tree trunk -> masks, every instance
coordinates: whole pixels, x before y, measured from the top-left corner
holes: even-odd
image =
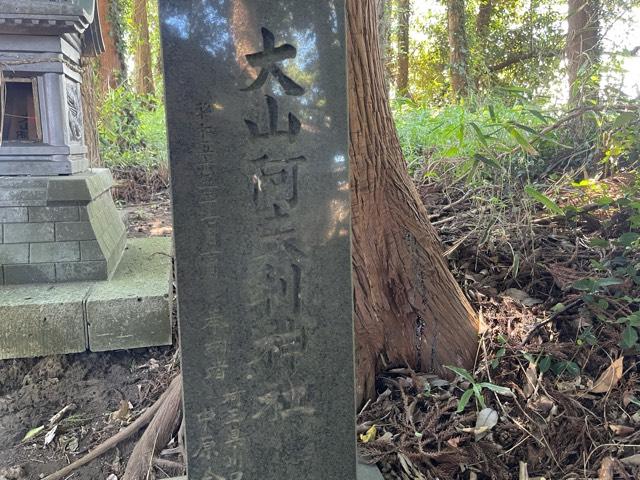
[[[478,12],[476,19],[476,33],[478,40],[484,44],[486,44],[487,37],[490,30],[491,20],[493,13],[495,0],[480,0]]]
[[[477,344],[477,320],[471,307],[448,270],[434,228],[429,224],[427,212],[408,173],[394,125],[384,84],[382,63],[377,47],[376,0],[347,0],[350,133],[354,288],[357,371],[357,398],[359,402],[374,395],[376,374],[390,366],[409,366],[415,369],[443,373],[443,365],[453,364],[468,367],[472,366]]]
[[[377,0],[376,6],[377,10],[378,34],[379,45],[383,64],[385,64],[385,58],[387,46],[387,38],[389,31],[389,22],[387,4],[387,0]]]
[[[464,0],[447,0],[448,32],[450,64],[450,77],[452,96],[456,99],[467,95],[469,86],[468,67],[468,49],[465,26],[465,4]]]
[[[396,87],[398,96],[404,97],[408,95],[409,77],[409,34],[411,10],[410,0],[399,0],[397,17],[398,21],[398,69],[396,81]]]
[[[391,69],[391,64],[389,56],[389,48],[391,28],[391,0],[377,0],[378,34],[379,48],[384,70],[384,77],[386,90],[389,91],[391,79],[393,78],[393,73]]]
[[[91,167],[95,168],[101,166],[101,162],[99,148],[99,140],[97,130],[97,105],[96,92],[98,80],[95,73],[99,68],[99,63],[96,59],[83,57],[81,62],[83,73],[83,80],[81,88],[84,140],[88,150],[87,155]]]
[[[599,93],[599,82],[593,74],[600,62],[600,4],[599,0],[568,0],[568,27],[566,53],[568,68],[568,78],[570,91],[569,102],[573,108],[584,104],[589,101],[596,101]]]
[[[147,0],[134,0],[134,5],[133,18],[134,22],[136,47],[135,52],[135,71],[136,89],[137,93],[145,95],[153,94],[155,90],[153,78],[153,66],[149,34],[149,24],[147,6]]]
[[[105,47],[105,52],[98,57],[99,66],[99,70],[98,74],[100,83],[100,88],[103,93],[110,88],[116,88],[125,70],[124,65],[124,59],[118,48],[119,42],[118,36],[120,31],[117,25],[113,25],[114,18],[119,14],[117,3],[112,0],[98,0],[98,9]]]

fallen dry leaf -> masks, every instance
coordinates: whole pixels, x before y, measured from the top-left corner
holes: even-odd
[[[609,427],[616,436],[627,436],[635,432],[635,428],[623,425],[610,424]]]
[[[525,292],[521,290],[513,288],[511,288],[502,293],[503,295],[509,297],[525,306],[531,306],[543,303],[543,301],[539,299],[531,297]]]
[[[538,377],[536,364],[532,362],[527,368],[525,374],[525,378],[526,382],[523,389],[526,399],[530,398],[535,392],[537,388],[538,382]]]
[[[542,413],[546,413],[552,410],[556,403],[550,398],[545,395],[543,395],[534,401],[529,401],[528,403],[529,407],[537,411]]]
[[[375,441],[379,443],[391,443],[393,439],[393,434],[390,432],[385,432],[382,436],[378,437]]]
[[[126,400],[122,400],[120,403],[120,407],[117,411],[112,413],[111,416],[112,420],[125,421],[130,415],[132,407],[131,403]]]
[[[622,377],[623,373],[623,357],[620,357],[612,363],[601,375],[590,390],[591,393],[607,393],[617,384]]]
[[[54,439],[59,425],[55,425],[45,436],[44,445],[46,446],[50,444]]]
[[[636,466],[640,466],[640,454],[636,454],[622,459],[620,461],[625,464],[630,465]]]
[[[488,433],[498,422],[499,417],[498,412],[490,408],[486,408],[478,413],[478,415],[475,427],[471,428],[461,428],[460,430],[467,433],[473,433],[476,441],[478,441],[486,436]]]
[[[461,441],[462,441],[462,437],[454,437],[447,440],[447,444],[454,448],[458,448]]]
[[[369,428],[365,434],[360,434],[360,439],[362,443],[367,443],[372,441],[375,440],[377,433],[377,428],[374,424],[373,426]]]
[[[634,390],[626,390],[623,394],[623,403],[624,407],[628,407],[632,402],[637,401]]]
[[[613,480],[613,468],[615,463],[615,459],[611,457],[605,457],[602,462],[600,468],[598,472],[598,480]]]

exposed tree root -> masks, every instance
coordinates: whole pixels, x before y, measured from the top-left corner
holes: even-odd
[[[154,456],[166,446],[174,432],[179,428],[181,420],[181,415],[182,387],[178,377],[171,385],[163,396],[163,402],[143,435],[136,445],[130,457],[122,480],[144,480],[148,478],[148,474],[151,468]]]
[[[172,382],[168,389],[163,394],[153,405],[136,420],[123,430],[100,445],[85,456],[62,469],[44,478],[43,480],[62,480],[79,468],[89,463],[102,455],[130,437],[153,420],[156,414],[165,403],[168,398],[172,398],[176,390],[178,391],[178,398],[180,398],[180,393],[182,382],[181,375],[178,375]]]

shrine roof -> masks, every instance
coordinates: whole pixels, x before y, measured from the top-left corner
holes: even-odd
[[[104,51],[104,46],[97,6],[97,0],[22,0],[18,2],[14,0],[0,0],[0,34],[39,35],[63,35],[71,32],[82,36],[82,54],[88,56],[96,56]]]

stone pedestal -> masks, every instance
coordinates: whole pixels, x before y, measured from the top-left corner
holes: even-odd
[[[171,293],[172,277],[172,243],[170,238],[157,238],[130,239],[118,269],[110,280],[59,284],[13,285],[0,287],[0,360],[8,359],[83,352],[87,350],[94,352],[145,347],[171,344],[172,334],[170,317],[172,297]]]
[[[126,244],[126,229],[109,191],[114,181],[108,169],[93,169],[81,174],[70,176],[42,177],[0,177],[0,284],[53,283],[109,279],[117,268]]]

